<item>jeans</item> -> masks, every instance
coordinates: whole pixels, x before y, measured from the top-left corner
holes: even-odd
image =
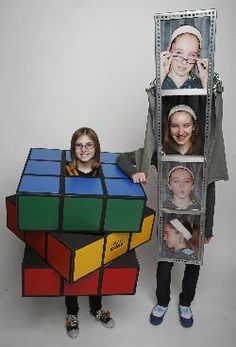
[[[77,301],[77,296],[65,296],[65,302],[67,310],[67,314],[77,315],[79,310],[78,299]],[[96,315],[97,311],[99,311],[100,310],[102,306],[101,301],[102,301],[102,297],[98,295],[94,296],[89,296],[89,298],[90,312],[94,315]]]
[[[158,304],[162,306],[167,307],[169,303],[170,299],[170,294],[171,272],[174,263],[172,262],[159,261],[157,269],[157,287],[156,291],[157,299]],[[184,275],[182,283],[182,290],[179,296],[179,304],[185,306],[190,306],[194,298],[198,279],[199,275],[200,266],[192,264],[186,264],[185,267]]]

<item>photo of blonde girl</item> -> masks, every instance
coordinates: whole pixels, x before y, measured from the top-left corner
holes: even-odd
[[[160,72],[162,89],[179,89],[200,88],[205,89],[207,88],[208,72],[208,58],[203,58],[200,56],[202,45],[202,36],[200,32],[196,27],[189,25],[181,25],[172,33],[169,44],[166,50],[161,52],[160,57]]]

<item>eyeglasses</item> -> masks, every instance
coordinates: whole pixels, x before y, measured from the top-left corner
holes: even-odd
[[[75,148],[81,150],[84,148],[87,150],[90,150],[94,148],[95,146],[93,142],[88,142],[84,144],[80,143],[75,143]]]
[[[197,59],[197,57],[195,58],[196,57],[192,57],[184,58],[182,55],[176,54],[171,55],[173,56],[173,59],[174,57],[176,61],[181,63],[186,62],[187,62],[187,63],[192,65],[196,63]]]

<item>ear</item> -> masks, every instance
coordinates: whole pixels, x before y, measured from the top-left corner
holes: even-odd
[[[167,183],[169,190],[172,191],[171,185],[168,183]]]

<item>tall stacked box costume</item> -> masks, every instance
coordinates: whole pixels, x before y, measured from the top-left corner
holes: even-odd
[[[136,151],[122,154],[117,159],[118,166],[131,178],[135,173],[143,172],[148,175],[151,163],[158,168],[158,213],[157,217],[158,235],[158,256],[157,279],[157,304],[163,307],[167,307],[170,300],[170,292],[171,272],[174,262],[181,262],[185,264],[185,269],[179,301],[180,306],[190,306],[194,297],[199,274],[200,266],[203,262],[204,239],[213,236],[212,232],[215,200],[215,181],[228,179],[224,144],[222,130],[222,117],[223,113],[222,100],[223,87],[218,75],[214,73],[214,47],[216,10],[187,11],[162,14],[155,16],[156,34],[156,78],[147,91],[149,106],[145,134],[144,147]],[[182,52],[170,53],[170,43],[167,48],[166,41],[170,41],[171,33],[178,35],[189,32],[185,29],[191,30],[190,34],[196,34],[199,39],[204,29],[204,40],[201,40],[201,48],[200,52],[208,63],[207,85],[204,89],[199,83],[200,79],[191,74],[182,88],[174,87],[170,78],[165,80],[161,84],[161,52],[168,50],[167,55],[185,62],[190,61],[193,65],[200,58],[181,56]],[[167,129],[168,119],[176,109],[182,110],[184,104],[184,111],[192,114],[193,118],[198,120],[202,137],[201,147],[202,152],[196,154],[193,150],[189,153],[181,154],[177,151],[170,151],[165,153],[164,148],[165,130]],[[196,179],[194,183],[194,192],[198,201],[192,201],[190,208],[182,209],[170,203],[168,187],[170,175],[176,167],[190,173],[192,181]],[[183,252],[177,251],[166,243],[165,229],[167,224],[186,237],[187,241],[193,239],[191,232],[196,229],[199,237],[196,249],[186,246]]]

